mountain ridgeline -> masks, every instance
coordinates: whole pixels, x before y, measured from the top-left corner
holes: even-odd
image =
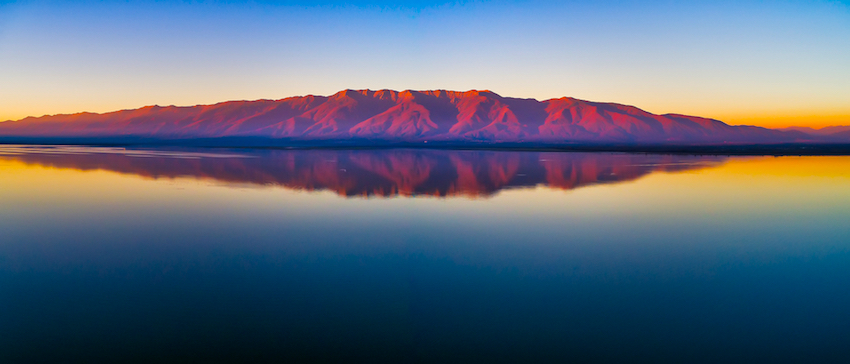
[[[774,143],[807,141],[817,137],[797,130],[775,130],[751,126],[731,126],[717,120],[676,114],[655,115],[632,106],[586,101],[567,97],[542,101],[504,97],[489,91],[444,91],[345,90],[328,97],[313,95],[275,100],[235,101],[189,107],[153,106],[100,114],[88,113],[34,117],[0,123],[0,137],[47,138],[90,138],[129,137],[177,140],[205,138],[248,137],[293,141],[413,142],[527,143],[656,143],[677,144]]]

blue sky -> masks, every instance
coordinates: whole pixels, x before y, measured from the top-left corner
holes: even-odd
[[[593,1],[452,1],[184,2],[86,1],[80,2],[16,1],[0,3],[0,121],[34,115],[88,111],[100,112],[151,105],[189,105],[239,99],[279,98],[308,94],[327,95],[346,88],[399,89],[489,89],[506,96],[544,99],[565,96],[630,104],[657,113],[677,112],[716,118],[732,123],[773,126],[850,124],[850,3],[834,1]]]

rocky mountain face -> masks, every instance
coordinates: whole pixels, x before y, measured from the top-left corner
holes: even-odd
[[[152,106],[100,114],[88,113],[34,117],[0,123],[0,136],[29,137],[109,137],[126,136],[179,139],[185,138],[252,137],[278,138],[291,140],[438,141],[517,142],[615,142],[638,143],[763,143],[808,140],[813,135],[796,130],[783,131],[750,126],[731,126],[717,120],[675,114],[655,115],[632,106],[610,103],[591,102],[567,97],[542,101],[505,97],[489,91],[444,91],[345,90],[328,97],[313,95],[275,100],[236,101],[190,107]]]

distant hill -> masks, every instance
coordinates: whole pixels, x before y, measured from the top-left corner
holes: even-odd
[[[789,127],[778,129],[784,131],[796,131],[815,136],[840,136],[846,132],[850,132],[850,125],[846,126],[831,126],[818,129],[813,128],[809,127]]]
[[[497,142],[534,143],[590,142],[696,144],[806,142],[819,135],[799,130],[775,130],[751,126],[731,126],[718,120],[675,114],[655,115],[632,106],[610,103],[591,102],[567,97],[542,101],[504,97],[489,91],[444,91],[345,90],[330,96],[304,96],[275,100],[235,101],[187,107],[153,106],[101,114],[87,113],[33,117],[0,123],[0,137],[52,137],[69,138],[92,137],[132,137],[162,139],[179,139],[241,137],[257,137],[291,140],[347,140],[367,143],[373,141],[408,142],[444,141],[457,142]]]

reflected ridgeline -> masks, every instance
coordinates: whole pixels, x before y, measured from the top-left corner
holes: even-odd
[[[461,196],[474,198],[491,196],[504,189],[543,186],[566,190],[597,184],[630,181],[657,171],[674,172],[717,166],[725,161],[724,157],[712,156],[654,155],[605,153],[434,150],[426,149],[331,150],[260,150],[242,151],[178,150],[70,147],[0,146],[0,158],[17,160],[25,163],[84,171],[103,170],[155,179],[166,178],[193,178],[259,186],[281,186],[290,189],[312,191],[329,190],[346,197],[365,196],[393,197],[398,196]]]

